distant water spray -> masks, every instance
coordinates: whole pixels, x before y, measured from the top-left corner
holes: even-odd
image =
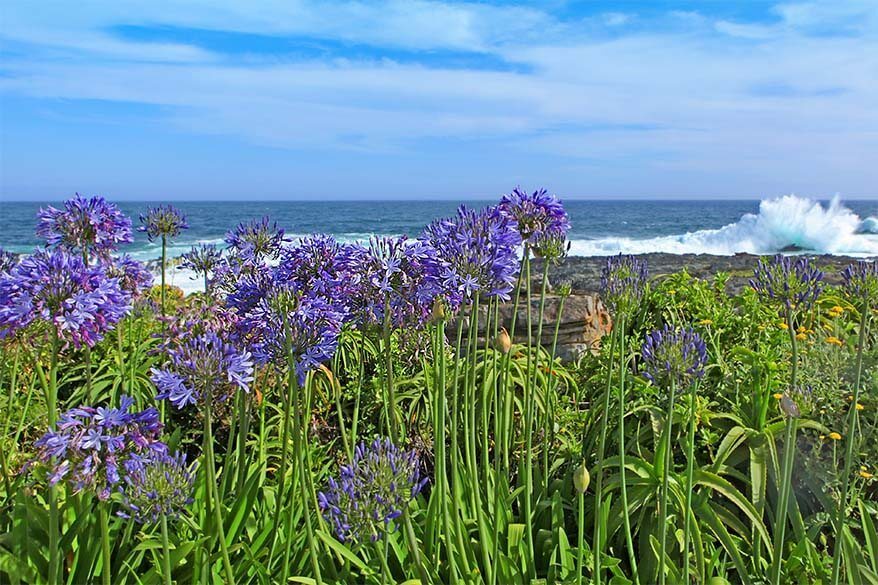
[[[747,213],[736,222],[718,229],[700,230],[684,234],[641,239],[618,237],[608,237],[591,240],[575,240],[572,244],[571,254],[582,256],[607,255],[619,253],[639,253],[660,252],[677,254],[692,253],[731,255],[736,253],[769,254],[788,251],[800,251],[824,254],[863,256],[878,256],[878,218],[870,217],[863,219],[842,204],[837,196],[826,206],[817,201],[792,195],[772,199],[761,201],[757,214]]]

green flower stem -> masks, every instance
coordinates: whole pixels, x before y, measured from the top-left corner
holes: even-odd
[[[289,431],[292,406],[292,397],[287,393],[283,393],[284,408],[281,423],[282,427],[280,444],[281,446],[281,458],[277,476],[277,485],[275,507],[272,525],[276,527],[280,525],[280,519],[285,493],[285,484],[288,462],[288,450]],[[273,558],[280,531],[275,529],[272,540],[272,544],[269,551],[269,558],[268,563],[270,567]],[[291,368],[291,376],[295,375],[294,368]],[[286,535],[289,540],[291,535]]]
[[[783,466],[782,473],[778,486],[779,494],[774,528],[775,532],[773,546],[774,557],[771,569],[771,582],[775,585],[779,585],[781,580],[781,568],[785,531],[787,521],[790,487],[795,447],[795,431],[796,423],[795,418],[787,416],[785,433]],[[798,361],[797,345],[792,310],[787,310],[787,327],[789,334],[791,346],[791,369],[789,389],[790,394],[795,390],[797,377]]]
[[[48,527],[49,547],[48,583],[62,583],[60,560],[61,554],[59,541],[60,535],[58,500],[58,488],[54,485],[49,485],[49,523]],[[58,359],[60,348],[60,344],[56,328],[52,327],[51,356],[48,384],[47,408],[49,428],[55,431],[57,420],[57,389]]]
[[[163,562],[162,566],[163,570],[163,579],[164,585],[172,585],[170,551],[168,535],[167,519],[165,514],[161,514],[160,524],[163,555]]]
[[[221,503],[218,492],[216,482],[215,458],[214,456],[210,398],[206,397],[204,411],[204,435],[203,440],[206,459],[205,465],[206,469],[207,497],[213,500],[213,508],[216,537],[219,542],[225,574],[225,583],[234,584],[235,580],[227,548],[221,509]]]
[[[310,485],[310,468],[307,464],[304,450],[307,446],[303,444],[306,437],[306,429],[303,423],[310,415],[310,406],[301,409],[299,404],[300,390],[296,377],[295,368],[290,368],[289,377],[290,391],[295,397],[296,412],[293,416],[294,425],[293,432],[293,448],[302,486],[307,491],[302,494],[303,514],[305,518],[307,540],[312,568],[317,585],[322,585],[322,579],[319,561],[321,552],[316,540],[311,515],[312,498],[308,492],[313,493],[313,489]],[[297,414],[300,410],[302,411],[300,418]],[[290,543],[292,539],[288,539],[288,549]]]
[[[693,483],[695,462],[694,449],[696,425],[697,388],[698,384],[691,384],[689,397],[690,401],[689,420],[689,429],[687,439],[687,461],[686,492],[684,512],[685,516],[683,546],[683,582],[687,584],[690,583],[689,576],[690,572],[689,561],[689,553],[691,533],[691,519]]]
[[[658,520],[660,524],[659,578],[659,584],[663,585],[666,581],[665,559],[666,555],[668,514],[669,482],[673,460],[672,453],[673,416],[676,396],[676,382],[672,379],[670,389],[670,395],[666,414],[664,438],[663,445],[664,445],[662,473],[661,506],[660,518]]]
[[[526,383],[524,390],[524,400],[525,404],[524,423],[525,447],[523,455],[524,461],[524,520],[527,543],[528,558],[527,567],[529,579],[532,580],[536,578],[536,569],[535,565],[536,555],[533,530],[533,459],[532,455],[534,405],[533,389]],[[526,243],[523,263],[525,274],[527,334],[526,371],[526,380],[529,380],[533,360],[532,349],[533,342],[532,331],[530,251]]]
[[[842,485],[838,507],[835,520],[835,548],[833,556],[832,579],[832,585],[839,585],[842,552],[843,550],[844,526],[853,459],[858,416],[857,405],[860,397],[864,349],[871,307],[867,304],[862,310],[859,328],[856,364],[856,372],[853,398],[849,407],[846,436],[845,455],[842,479]]]
[[[538,387],[538,375],[542,346],[542,336],[544,321],[546,291],[548,286],[548,271],[550,263],[543,258],[543,268],[541,282],[537,331],[535,338],[535,351],[531,392],[535,393]],[[549,403],[551,399],[548,381],[551,377],[551,372],[553,364],[549,361],[546,377],[547,382],[544,397],[544,432],[542,453],[543,473],[544,484],[542,493],[547,494],[549,486],[549,439],[551,422],[549,418],[550,414]]]
[[[439,499],[439,510],[446,539],[450,539],[452,534],[448,497],[448,479],[446,473],[446,455],[445,450],[446,434],[445,430],[447,409],[446,396],[445,369],[445,321],[442,317],[435,326],[433,353],[435,378],[434,383],[434,412],[433,416],[434,430],[434,454],[436,486],[436,495]],[[446,540],[446,547],[449,565],[449,572],[452,582],[457,583],[456,562],[451,543]]]
[[[610,396],[613,378],[613,365],[618,334],[618,328],[614,326],[610,336],[610,364],[608,368],[605,392],[604,392],[602,409],[600,413],[601,417],[598,443],[597,462],[595,470],[595,481],[594,532],[592,548],[593,556],[594,585],[600,585],[602,576],[601,557],[603,550],[603,537],[602,533],[604,529],[601,512],[603,493],[603,474],[610,403]],[[585,445],[583,445],[583,457],[585,454]]]
[[[452,378],[454,385],[452,404],[450,476],[452,480],[452,507],[455,524],[455,533],[458,549],[458,553],[463,564],[462,569],[464,575],[470,574],[469,565],[469,555],[470,550],[465,544],[463,532],[461,525],[463,521],[461,514],[460,504],[463,498],[461,482],[461,468],[459,442],[458,438],[460,434],[460,405],[459,370],[462,342],[463,329],[462,324],[458,322],[455,356]]]
[[[99,517],[101,532],[101,548],[102,560],[101,575],[103,585],[110,585],[111,581],[111,559],[110,548],[108,502],[99,502],[98,506],[99,512]]]
[[[390,318],[391,310],[389,293],[385,295],[383,327],[383,338],[386,375],[385,382],[386,394],[384,402],[386,421],[387,419],[387,433],[395,443],[403,436],[400,431],[397,422],[395,393],[393,371],[393,355],[391,341],[391,325]]]
[[[625,411],[626,407],[625,388],[628,360],[626,344],[626,315],[622,312],[619,324],[620,331],[619,336],[621,353],[619,369],[618,406],[618,436],[620,475],[620,484],[625,534],[630,566],[635,583],[639,585],[639,579],[635,549],[633,543],[632,531],[628,509],[628,498],[626,476],[626,447],[624,427]]]

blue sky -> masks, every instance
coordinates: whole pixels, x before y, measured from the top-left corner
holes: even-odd
[[[491,198],[516,186],[544,186],[566,198],[757,198],[793,193],[815,197],[878,198],[878,2],[867,0],[808,2],[549,1],[526,3],[491,2],[254,0],[33,2],[5,1],[0,26],[0,198],[7,200],[60,200],[76,191],[123,200],[226,199]]]

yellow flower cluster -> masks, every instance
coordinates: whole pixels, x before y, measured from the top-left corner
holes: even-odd
[[[830,336],[825,339],[825,343],[836,345],[840,347],[842,347],[844,344],[840,339],[834,336]]]
[[[860,477],[861,477],[865,479],[870,479],[874,477],[874,474],[870,473],[867,469],[866,466],[861,466],[859,472]]]
[[[828,438],[835,441],[838,441],[842,439],[842,436],[837,432],[832,432],[828,434]]]
[[[710,319],[704,319],[700,321],[699,320],[699,324],[705,326],[712,325],[713,323],[714,322]]]
[[[836,305],[829,309],[828,316],[832,318],[836,318],[840,316],[844,313],[844,308],[840,306]]]

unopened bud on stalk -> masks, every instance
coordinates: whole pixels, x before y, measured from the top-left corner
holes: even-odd
[[[512,342],[510,336],[505,328],[502,328],[495,339],[494,346],[496,350],[504,354],[508,354],[510,351],[512,346]]]
[[[446,315],[443,301],[439,298],[435,298],[432,305],[431,314],[431,321],[435,323],[445,319]]]
[[[584,494],[587,490],[590,483],[590,474],[584,462],[573,472],[573,480],[576,491],[580,494]]]

